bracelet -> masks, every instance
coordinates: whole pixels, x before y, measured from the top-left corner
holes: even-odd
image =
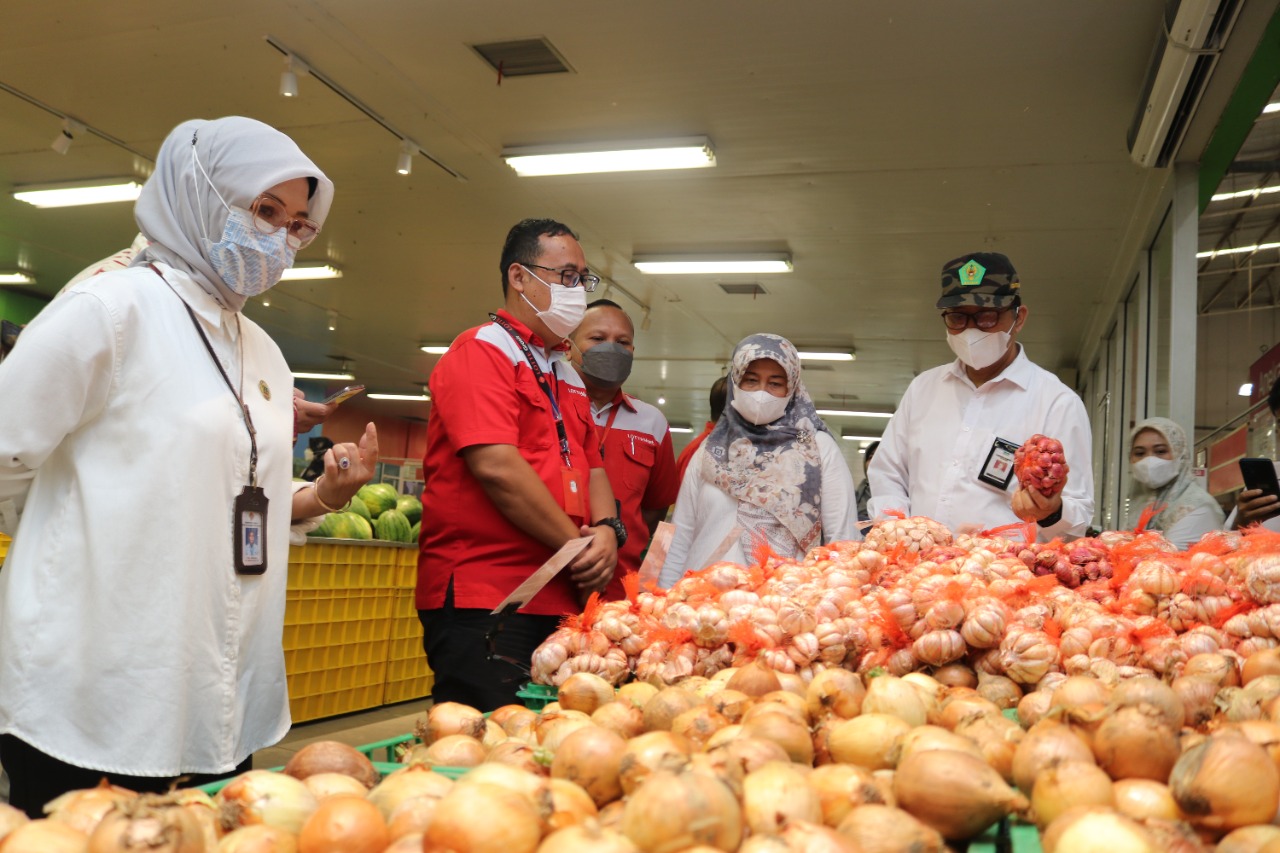
[[[318,488],[321,480],[323,480],[323,474],[310,484],[316,501],[322,508],[331,513],[341,512],[343,508],[336,508],[329,505],[320,497]]]

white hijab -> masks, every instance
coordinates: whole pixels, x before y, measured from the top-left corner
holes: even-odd
[[[287,135],[261,122],[243,117],[229,117],[213,120],[191,120],[177,126],[161,145],[154,173],[144,186],[135,207],[135,221],[150,244],[133,262],[134,266],[158,260],[186,272],[227,309],[239,312],[247,299],[229,289],[208,261],[205,239],[215,243],[221,240],[228,214],[219,195],[230,205],[247,209],[259,194],[282,182],[297,178],[314,178],[318,184],[309,204],[309,217],[322,227],[333,200],[333,184]],[[192,145],[204,171],[195,162]]]

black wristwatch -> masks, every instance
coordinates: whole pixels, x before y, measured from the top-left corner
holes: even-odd
[[[1051,515],[1037,521],[1038,527],[1046,528],[1058,523],[1062,517],[1062,505]]]
[[[619,518],[615,517],[610,517],[595,521],[591,526],[609,526],[615,533],[619,549],[626,543],[628,536],[625,526]]]

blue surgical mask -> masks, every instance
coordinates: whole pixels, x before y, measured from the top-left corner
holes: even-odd
[[[254,297],[264,292],[279,282],[285,270],[292,266],[296,253],[286,242],[287,232],[282,228],[271,234],[264,234],[255,226],[250,211],[228,207],[229,213],[221,240],[217,244],[205,239],[207,257],[215,270],[229,289],[244,297]]]

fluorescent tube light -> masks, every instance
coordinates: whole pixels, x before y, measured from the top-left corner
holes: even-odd
[[[785,254],[728,254],[719,256],[705,255],[662,255],[640,256],[633,258],[632,264],[643,273],[659,275],[664,274],[728,274],[787,273],[793,270],[790,256]]]
[[[27,273],[14,271],[12,272],[0,272],[0,284],[7,284],[26,285],[35,283],[35,278]]]
[[[856,355],[853,350],[831,351],[822,351],[798,350],[798,354],[801,360],[844,362],[850,362],[856,360]]]
[[[1238,395],[1244,397],[1248,397],[1252,395],[1253,389],[1253,382],[1248,382],[1241,385],[1238,390]]]
[[[693,433],[692,427],[673,426],[669,426],[669,432],[675,434],[680,434]]]
[[[856,441],[868,443],[880,440],[882,436],[843,435],[841,439],[845,440]]]
[[[1263,114],[1267,114],[1276,112],[1280,112],[1280,102],[1273,102],[1268,104],[1262,109]]]
[[[365,396],[370,399],[385,400],[418,401],[430,401],[430,396],[426,394],[401,394],[379,393],[370,393]]]
[[[420,346],[420,350],[425,353],[432,355],[441,355],[447,352],[449,348],[449,344],[424,344]]]
[[[522,177],[575,174],[703,168],[716,166],[715,155],[710,140],[705,137],[682,138],[629,142],[526,146],[505,149],[502,155],[507,164]]]
[[[1224,249],[1212,250],[1197,253],[1196,258],[1214,258],[1220,255],[1228,255],[1244,253],[1250,253],[1263,251],[1280,248],[1280,242],[1274,242],[1270,243],[1260,244]]]
[[[821,416],[878,418],[888,419],[892,417],[892,413],[849,410],[823,409],[817,409],[817,413]]]
[[[282,281],[316,280],[342,278],[342,269],[326,263],[303,262],[285,270],[281,278]]]
[[[40,207],[60,207],[119,202],[135,201],[139,196],[142,185],[132,178],[117,178],[100,181],[56,184],[15,188],[13,195],[18,200]]]
[[[1280,185],[1274,185],[1246,190],[1216,194],[1211,197],[1211,201],[1219,201],[1253,197],[1280,192]]]
[[[350,372],[309,372],[295,371],[290,374],[295,378],[306,379],[346,381],[354,380],[354,375]]]

